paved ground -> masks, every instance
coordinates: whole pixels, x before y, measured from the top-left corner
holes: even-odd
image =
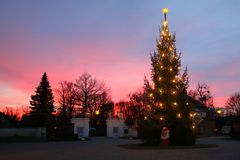
[[[163,150],[161,149],[144,149],[136,150],[119,147],[120,144],[124,144],[139,143],[139,141],[137,140],[113,139],[101,137],[92,138],[92,141],[63,142],[56,142],[14,143],[0,143],[0,160],[66,160],[64,159],[72,160],[76,159],[81,160],[111,160],[109,159],[118,160],[160,160],[158,159],[167,160],[205,160],[209,159],[214,160],[240,160],[240,141],[236,141],[230,140],[226,137],[216,137],[202,138],[198,139],[197,143],[206,144],[215,144],[219,147],[212,148],[178,149]]]

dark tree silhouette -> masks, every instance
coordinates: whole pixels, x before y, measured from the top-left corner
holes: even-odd
[[[238,116],[240,116],[240,92],[238,92],[229,97],[227,101],[225,106],[226,106],[227,111],[229,115]]]
[[[14,109],[10,107],[5,107],[3,111],[1,112],[0,113],[0,128],[5,127],[18,127],[20,124],[20,119],[19,115],[20,117],[18,110],[16,109]]]
[[[89,74],[88,73],[84,73],[77,79],[74,85],[76,90],[76,102],[79,107],[78,106],[78,110],[82,116],[85,116],[87,114],[91,117],[99,106],[102,104],[98,103],[101,101],[102,97],[104,97],[107,92],[107,90],[104,83],[99,81],[94,78]]]
[[[58,114],[58,121],[59,119],[61,123],[69,123],[71,119],[74,115],[76,102],[75,96],[76,94],[74,84],[73,82],[63,81],[62,81],[59,83],[60,87],[56,90],[56,94],[58,105],[59,103]]]
[[[91,116],[90,121],[89,127],[97,129],[96,130],[96,134],[94,135],[101,136],[106,136],[106,126],[107,128],[106,122],[107,118],[108,120],[109,114],[113,112],[114,104],[112,101],[110,101],[102,103],[100,107],[99,108],[95,110],[94,115]]]
[[[133,127],[133,126],[137,128],[139,124],[140,120],[143,120],[146,112],[147,110],[146,99],[147,99],[146,95],[147,96],[145,91],[137,91],[133,93],[130,93],[129,96],[129,101],[126,106],[126,107],[123,111],[123,112],[125,119],[125,123],[129,126]]]
[[[197,100],[198,100],[203,104],[208,107],[213,107],[213,97],[210,92],[210,87],[205,83],[198,83],[197,90],[196,88],[197,96]]]
[[[211,95],[210,88],[206,83],[198,83],[198,86],[197,84],[196,90],[190,90],[188,93],[189,96],[198,101],[204,106],[205,106],[207,110],[206,114],[206,119],[210,120],[214,120],[215,118],[215,112],[213,100],[213,96]]]
[[[31,108],[30,115],[30,121],[31,125],[35,127],[50,126],[53,124],[54,120],[54,114],[53,116],[54,108],[54,102],[52,90],[50,86],[46,72],[45,71],[42,77],[39,85],[36,89],[35,94],[31,96],[31,100],[30,103],[31,105],[30,110]]]

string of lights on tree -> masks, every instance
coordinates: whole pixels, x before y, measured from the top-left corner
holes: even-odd
[[[148,93],[149,100],[149,104],[151,112],[148,116],[144,117],[146,119],[150,118],[151,119],[155,119],[157,118],[164,123],[169,124],[174,119],[190,118],[193,123],[193,119],[196,113],[190,111],[190,107],[189,103],[186,98],[181,98],[182,94],[182,91],[188,87],[188,81],[187,70],[184,71],[183,75],[180,75],[181,65],[180,59],[182,54],[177,53],[175,42],[175,35],[171,35],[169,28],[167,17],[168,9],[164,8],[163,10],[164,18],[162,22],[162,27],[161,27],[159,40],[157,40],[157,52],[155,52],[151,55],[152,67],[152,74],[151,74],[153,82],[153,86],[146,85]],[[195,126],[192,122],[192,127],[194,130]],[[185,87],[184,89],[180,87]]]

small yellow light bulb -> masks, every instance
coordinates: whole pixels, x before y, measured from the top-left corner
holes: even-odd
[[[188,114],[191,116],[189,117],[193,117],[193,114],[192,113]]]
[[[181,118],[181,114],[179,112],[177,115],[177,118]]]
[[[222,112],[219,108],[217,111],[217,114],[221,114]]]
[[[95,112],[96,115],[99,115],[100,113],[99,109],[98,111],[97,109]]]
[[[163,8],[162,11],[164,14],[168,13],[168,8]]]

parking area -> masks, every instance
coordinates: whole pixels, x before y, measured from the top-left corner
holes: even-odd
[[[240,160],[240,141],[235,141],[231,140],[227,137],[219,137],[215,137],[199,138],[196,143],[203,144],[216,144],[218,147],[203,148],[181,149],[129,149],[118,146],[124,144],[137,144],[141,142],[139,140],[119,139],[113,139],[105,137],[95,137],[88,141],[59,142],[43,142],[21,143],[0,143],[0,160],[52,160],[56,159],[61,160],[72,160],[76,159],[87,160],[106,160],[110,159],[119,160],[139,160],[151,160],[166,159],[171,160],[175,159],[180,160],[204,160],[208,159],[215,160]]]

